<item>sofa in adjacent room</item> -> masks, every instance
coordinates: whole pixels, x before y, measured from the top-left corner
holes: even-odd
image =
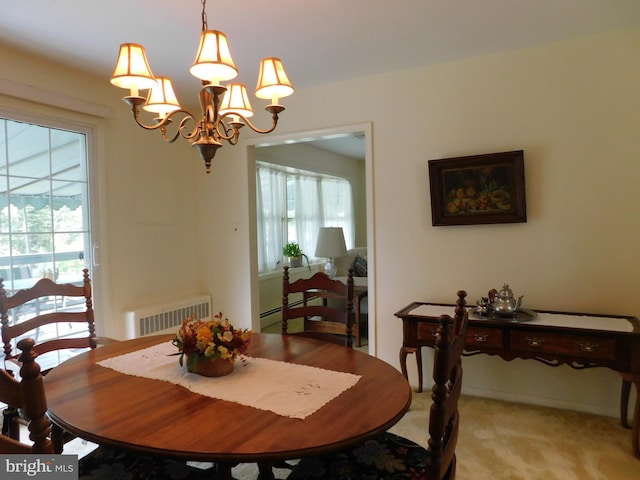
[[[346,256],[335,258],[334,262],[337,268],[336,279],[346,283],[349,268],[353,268],[354,284],[357,290],[359,287],[367,288],[367,247],[357,247],[348,250]],[[362,344],[362,338],[367,336],[368,304],[368,297],[366,293],[360,297],[359,310],[359,319],[355,319],[358,325],[354,325],[355,346],[359,348]],[[358,311],[356,305],[353,307]]]

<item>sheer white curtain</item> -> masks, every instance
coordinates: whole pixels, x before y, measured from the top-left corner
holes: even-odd
[[[310,260],[314,258],[318,235],[321,227],[343,227],[347,248],[353,248],[355,239],[352,190],[348,180],[335,177],[329,177],[309,172],[287,170],[262,162],[257,162],[257,196],[258,268],[260,272],[272,270],[278,268],[278,262],[282,260],[282,248],[287,242],[296,241]],[[292,225],[288,224],[292,215]]]
[[[295,220],[297,240],[303,251],[310,258],[315,257],[315,251],[319,230],[322,225],[322,220],[318,213],[321,207],[321,199],[319,195],[320,183],[320,178],[300,175],[293,176],[293,182],[295,186]]]
[[[323,222],[322,226],[331,227],[342,227],[345,239],[347,249],[353,248],[355,243],[355,232],[354,225],[355,221],[353,211],[354,210],[352,192],[350,183],[342,179],[336,179],[330,178],[325,179],[321,182],[322,210],[321,214]]]
[[[286,176],[283,172],[263,166],[258,161],[257,166],[257,194],[256,198],[257,206],[258,262],[258,271],[272,270],[276,268],[278,263],[282,258],[282,250],[284,234],[284,227],[286,223]]]

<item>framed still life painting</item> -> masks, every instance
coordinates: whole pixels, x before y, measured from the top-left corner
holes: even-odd
[[[522,150],[434,160],[428,161],[431,198],[432,226],[465,225],[526,222],[526,207],[524,169],[524,155]]]

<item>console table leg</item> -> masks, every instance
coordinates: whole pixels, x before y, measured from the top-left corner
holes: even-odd
[[[421,350],[420,348],[405,347],[403,346],[400,351],[400,363],[401,371],[404,377],[408,380],[408,374],[406,364],[407,355],[415,352],[417,362],[419,387],[417,391],[418,393],[422,393],[423,384],[423,380]]]
[[[636,391],[636,400],[635,404],[633,421],[632,426],[632,446],[634,455],[638,458],[640,458],[640,378],[636,377],[633,381]]]
[[[421,348],[418,348],[416,352],[416,356],[418,375],[419,384],[418,393],[421,393],[423,390],[423,374]]]
[[[631,386],[631,382],[627,380],[623,379],[622,382],[621,394],[620,405],[620,417],[621,425],[625,428],[632,428],[628,421],[628,406],[630,394]]]
[[[402,374],[408,382],[408,374],[406,364],[407,354],[415,352],[415,348],[410,351],[410,349],[403,347],[402,347],[400,351],[400,365]]]

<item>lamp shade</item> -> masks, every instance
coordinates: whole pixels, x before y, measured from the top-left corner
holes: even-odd
[[[143,108],[148,111],[160,114],[161,116],[165,116],[170,113],[181,108],[181,107],[176,97],[172,86],[171,81],[168,77],[163,77],[159,76],[155,78],[159,83],[149,91],[148,97],[146,103]]]
[[[117,87],[134,90],[151,88],[157,85],[157,81],[151,72],[147,59],[145,49],[142,45],[131,43],[125,43],[120,46],[118,59],[110,82]]]
[[[230,114],[241,115],[248,118],[254,115],[254,113],[251,107],[246,90],[245,84],[231,84],[227,86],[227,90],[220,106],[219,113],[221,115]]]
[[[201,33],[200,45],[194,62],[190,69],[190,73],[197,78],[204,80],[216,85],[221,81],[231,80],[237,76],[238,71],[231,55],[226,36],[223,32],[212,30],[206,30]]]
[[[315,254],[316,257],[333,258],[339,257],[347,255],[346,246],[342,227],[321,227],[319,233]]]
[[[279,98],[285,97],[293,94],[294,90],[286,74],[282,61],[278,58],[271,57],[262,59],[260,66],[260,70],[255,95],[259,98],[271,99],[273,104],[277,104]]]

